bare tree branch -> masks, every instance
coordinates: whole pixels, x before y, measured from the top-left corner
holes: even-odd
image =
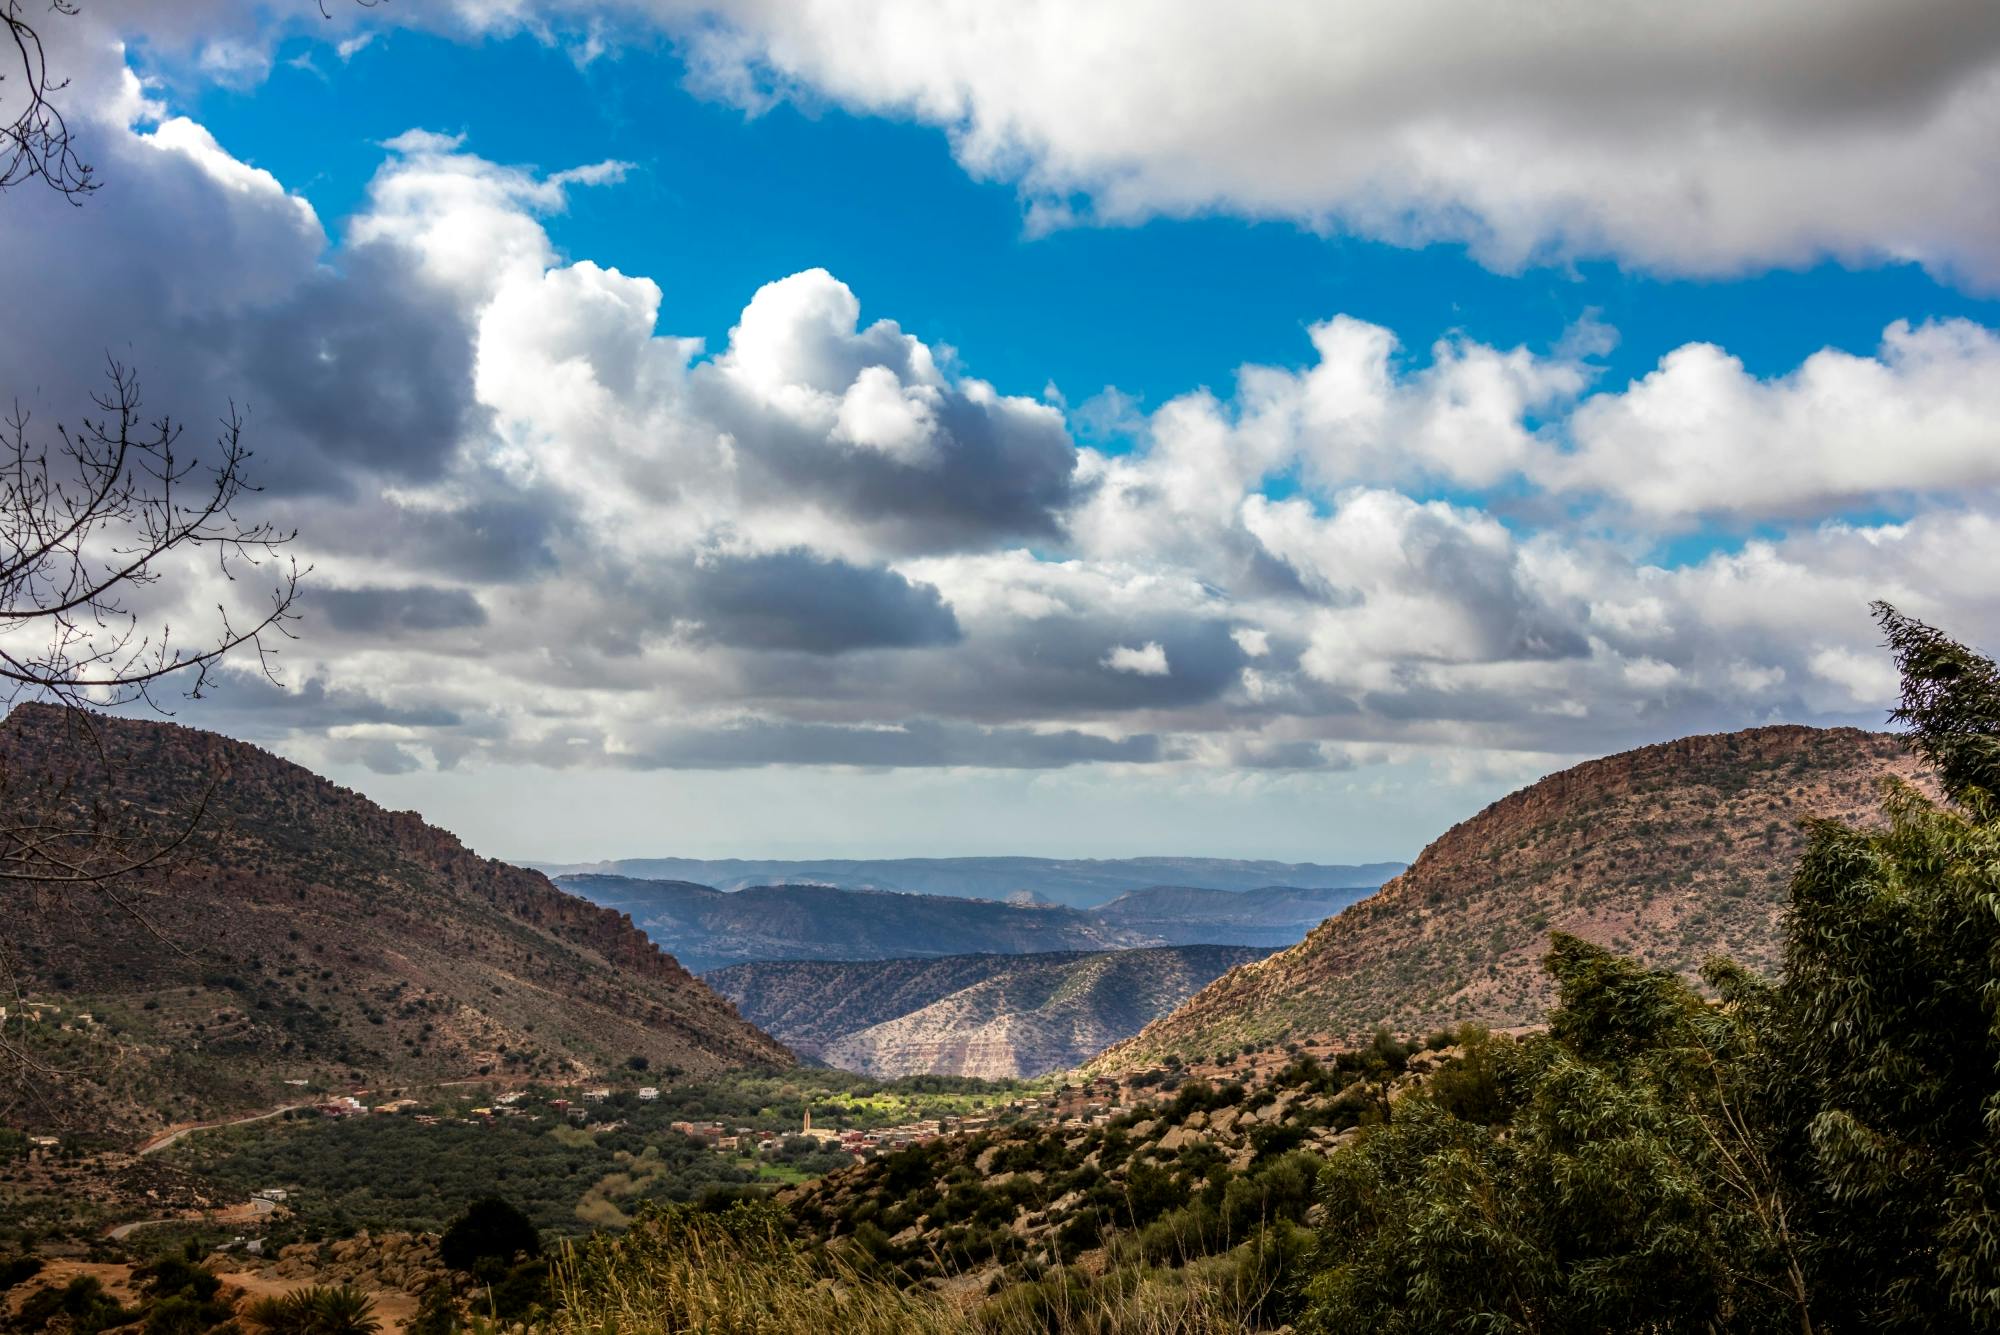
[[[0,105],[18,107],[9,123],[0,126],[0,190],[38,178],[76,205],[97,186],[92,167],[79,156],[70,128],[51,96],[67,88],[67,78],[51,78],[41,37],[25,16],[25,0],[4,0],[0,7],[0,27],[6,37],[0,44],[6,60],[0,68]],[[77,12],[72,0],[48,0],[49,13],[71,16]]]
[[[41,33],[30,16],[39,8],[28,0],[0,0],[0,116],[10,117],[0,125],[0,191],[38,179],[74,204],[80,205],[99,185],[93,166],[84,160],[56,96],[68,87],[68,78],[50,74]],[[78,0],[46,0],[45,14],[66,17],[80,13]],[[331,19],[328,0],[314,0],[322,18]],[[352,0],[362,8],[374,8],[388,0]]]

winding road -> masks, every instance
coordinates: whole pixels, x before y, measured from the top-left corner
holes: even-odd
[[[278,1208],[272,1201],[254,1197],[246,1204],[194,1215],[183,1214],[138,1220],[117,1225],[107,1230],[105,1236],[114,1240],[122,1240],[137,1230],[153,1226],[178,1223],[183,1224],[195,1222],[234,1223],[252,1222],[273,1215]]]
[[[188,1124],[159,1134],[144,1143],[135,1152],[140,1157],[149,1156],[175,1143],[184,1137],[199,1131],[242,1125],[270,1119],[311,1105],[297,1102],[236,1119]]]

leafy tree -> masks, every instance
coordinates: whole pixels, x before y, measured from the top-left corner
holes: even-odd
[[[440,1254],[447,1267],[488,1278],[497,1263],[502,1267],[521,1257],[538,1257],[542,1249],[541,1237],[530,1219],[516,1207],[500,1197],[490,1196],[473,1202],[440,1238]]]
[[[1818,822],[1794,883],[1783,977],[1775,1001],[1785,1049],[1768,1085],[1786,1123],[1791,1186],[1812,1214],[1811,1276],[1821,1310],[1851,1314],[1856,1328],[1881,1330],[2000,1329],[2000,939],[2000,671],[1992,661],[1880,603],[1875,609],[1903,676],[1903,701],[1894,718],[1911,726],[1910,741],[1934,768],[1945,800],[1936,802],[1909,784],[1890,785],[1887,829],[1865,830]]]
[[[1677,1330],[1915,1331],[2000,1329],[2000,667],[1927,626],[1876,605],[1904,681],[1896,716],[1938,776],[1942,802],[1905,783],[1888,785],[1885,829],[1817,821],[1792,886],[1783,973],[1769,984],[1722,960],[1704,970],[1714,998],[1578,939],[1558,936],[1547,962],[1561,994],[1546,1035],[1487,1041],[1327,1166],[1319,1260],[1306,1325],[1316,1329],[1512,1331]]]

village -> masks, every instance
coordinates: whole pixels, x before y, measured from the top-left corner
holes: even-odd
[[[493,1123],[504,1120],[558,1121],[600,1134],[625,1128],[674,1133],[715,1152],[735,1156],[772,1155],[809,1140],[823,1150],[844,1153],[857,1162],[946,1136],[967,1135],[1013,1124],[1050,1124],[1078,1128],[1093,1126],[1130,1111],[1130,1090],[1115,1080],[1097,1079],[1083,1084],[1055,1086],[1045,1096],[1027,1095],[997,1102],[977,1113],[945,1114],[881,1126],[848,1126],[816,1120],[809,1102],[795,1128],[774,1126],[769,1115],[754,1118],[764,1125],[747,1125],[741,1120],[679,1118],[663,1123],[650,1114],[661,1102],[663,1089],[654,1085],[621,1088],[606,1084],[566,1088],[559,1094],[546,1087],[508,1090],[475,1103],[479,1095],[467,1094],[455,1100],[421,1099],[403,1093],[371,1104],[356,1094],[329,1095],[291,1110],[333,1119],[367,1116],[407,1116],[420,1125]]]

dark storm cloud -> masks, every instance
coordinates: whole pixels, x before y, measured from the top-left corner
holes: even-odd
[[[1274,770],[1345,770],[1355,768],[1352,759],[1344,756],[1331,757],[1317,741],[1305,740],[1267,742],[1257,739],[1247,739],[1229,747],[1229,759],[1235,765],[1249,769]]]
[[[182,721],[244,735],[271,735],[280,731],[300,729],[321,731],[336,727],[373,724],[420,728],[455,728],[463,722],[458,712],[441,706],[392,704],[362,690],[330,686],[315,676],[291,688],[249,671],[226,672],[202,700],[189,702],[179,711]]]
[[[991,640],[977,660],[959,659],[938,686],[950,692],[954,707],[978,718],[991,710],[1022,714],[1187,708],[1213,701],[1236,682],[1248,659],[1223,621],[1170,616],[1134,617],[1060,615],[1010,625]],[[1169,666],[1165,675],[1148,675],[1115,669],[1105,661],[1120,647],[1137,647],[1159,643]]]
[[[545,494],[499,490],[448,509],[427,513],[396,512],[391,518],[394,532],[367,536],[369,542],[390,541],[403,561],[416,568],[478,583],[516,583],[556,572],[558,561],[552,546],[570,518],[561,499]]]
[[[472,392],[475,333],[470,315],[420,277],[413,258],[392,244],[378,242],[346,251],[341,273],[318,269],[287,300],[211,331],[222,353],[242,365],[248,408],[261,427],[275,425],[311,447],[273,461],[273,480],[329,486],[328,472],[355,470],[400,481],[427,481],[437,478],[464,438],[485,418]]]
[[[329,588],[307,585],[306,611],[319,610],[333,629],[351,633],[390,635],[458,629],[485,625],[487,618],[484,608],[469,591],[434,586]]]
[[[684,609],[702,624],[701,637],[732,647],[759,650],[792,650],[824,655],[865,648],[903,648],[954,643],[962,637],[958,623],[933,586],[912,583],[894,571],[820,559],[801,549],[761,556],[716,558],[690,570]]]
[[[779,709],[809,708],[822,716],[852,708],[859,717],[890,701],[902,709],[993,724],[1149,710],[1180,710],[1212,704],[1236,682],[1246,658],[1223,622],[1172,616],[1134,617],[1059,615],[994,628],[968,638],[958,652],[921,654],[906,661],[804,661],[777,655],[742,655],[734,662],[728,697]],[[1156,677],[1113,669],[1104,662],[1114,649],[1160,643],[1170,671]]]
[[[311,212],[272,183],[230,188],[220,184],[198,158],[215,151],[199,128],[174,121],[160,130],[168,147],[155,147],[123,134],[103,134],[105,188],[82,210],[30,190],[8,200],[12,221],[34,244],[0,248],[0,279],[13,310],[35,312],[0,329],[0,395],[19,399],[44,420],[75,423],[110,357],[133,368],[142,379],[147,420],[167,417],[184,425],[183,453],[206,451],[231,408],[241,417],[255,482],[291,502],[318,493],[347,494],[364,475],[374,483],[434,480],[483,415],[472,392],[473,332],[469,313],[422,278],[412,256],[388,242],[343,251],[338,270],[324,265],[325,237]]]
[[[863,767],[974,767],[1020,769],[1057,768],[1080,763],[1109,762],[1150,763],[1163,759],[1161,739],[1147,734],[1116,740],[1074,731],[1038,732],[1017,728],[987,729],[965,724],[918,720],[893,728],[858,728],[819,724],[762,720],[728,727],[670,729],[649,737],[625,762],[635,768],[733,769],[774,765],[847,765]]]
[[[700,413],[733,439],[746,470],[745,490],[761,497],[791,497],[821,504],[869,529],[887,546],[910,553],[983,549],[999,541],[1053,539],[1064,532],[1063,516],[1074,499],[1075,450],[1060,419],[998,399],[973,399],[957,387],[945,389],[937,409],[933,459],[918,464],[873,450],[840,445],[751,397],[713,365],[698,366],[691,382]]]

